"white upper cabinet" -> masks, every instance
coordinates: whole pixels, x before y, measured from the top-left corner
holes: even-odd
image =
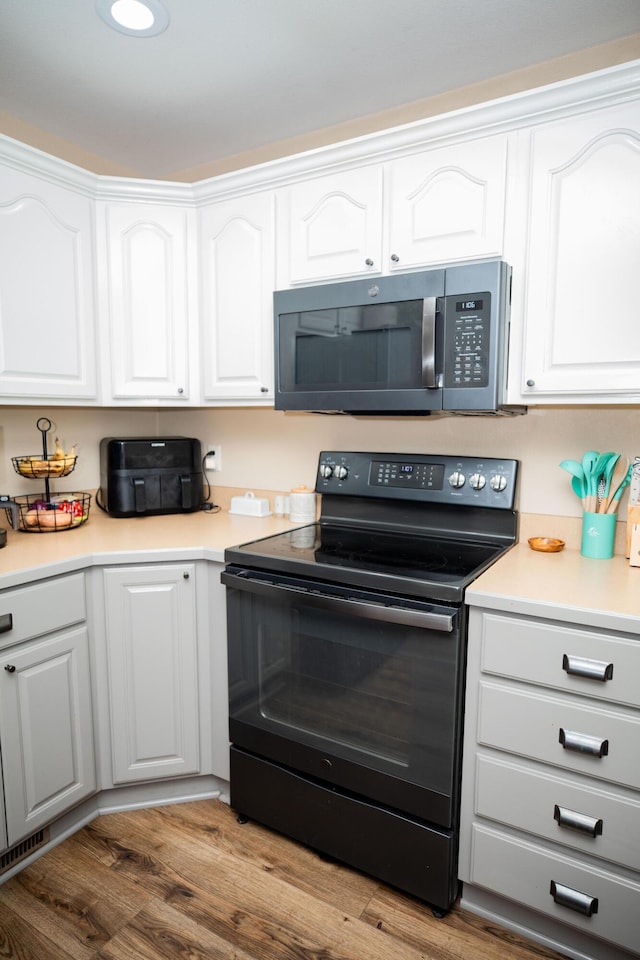
[[[273,345],[272,300],[275,278],[275,222],[273,193],[265,192],[207,204],[201,209],[199,238],[201,295],[201,333],[203,348],[202,392],[204,401],[235,402],[255,404],[273,399]]]
[[[107,397],[105,402],[138,399],[169,401],[181,404],[191,399],[191,388],[189,364],[195,278],[192,274],[193,212],[187,206],[129,202],[100,203],[100,224],[104,249],[99,261],[104,272],[102,314],[108,333],[108,347],[104,356],[110,356],[110,369],[105,377]]]
[[[640,101],[634,101],[536,127],[531,131],[530,227],[528,235],[524,344],[520,389],[525,402],[592,402],[604,399],[640,402],[640,333],[638,287],[640,263]]]
[[[507,151],[508,135],[500,135],[429,150],[391,162],[388,166],[386,199],[387,207],[388,269],[398,269],[486,257],[499,257],[503,253]]]
[[[11,167],[6,160],[0,163],[0,402],[36,403],[47,397],[61,401],[92,402],[97,398],[95,343],[95,313],[93,271],[93,200],[71,187],[65,187]]]
[[[500,256],[503,250],[507,149],[507,134],[431,149],[424,149],[383,164],[364,166],[299,182],[283,191],[278,241],[279,280],[280,286],[360,276],[476,258]]]
[[[278,245],[278,260],[283,266],[282,286],[373,273],[382,272],[382,165],[374,165],[318,177],[295,184],[283,192]]]

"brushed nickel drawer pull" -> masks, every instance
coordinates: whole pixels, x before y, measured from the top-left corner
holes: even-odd
[[[590,917],[598,912],[598,898],[590,896],[552,880],[550,886],[550,894],[553,898],[555,903],[573,910],[586,916]]]
[[[577,676],[588,679],[598,680],[604,682],[613,678],[613,663],[563,654],[562,667],[567,674]]]
[[[594,838],[603,834],[603,820],[600,818],[596,818],[574,811],[562,807],[556,804],[554,807],[554,818],[560,827],[567,827],[585,833]]]
[[[585,734],[560,728],[559,735],[559,741],[563,748],[569,750],[584,753],[601,758],[608,755],[609,747],[609,740]]]
[[[11,631],[13,627],[12,613],[8,613],[0,615],[0,633],[5,633]]]

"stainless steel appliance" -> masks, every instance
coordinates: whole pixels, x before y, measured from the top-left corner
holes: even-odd
[[[465,587],[515,543],[517,531],[515,460],[408,454],[322,452],[319,461],[316,490],[323,495],[319,522],[227,550],[223,578],[227,595],[231,760],[231,805],[238,811],[446,910],[455,898],[467,611],[464,600]]]
[[[365,414],[427,414],[445,411],[494,413],[505,409],[512,268],[500,260],[455,265],[440,269],[279,291],[274,294],[275,346],[275,408],[286,410],[336,411]],[[521,406],[511,412],[524,412]]]

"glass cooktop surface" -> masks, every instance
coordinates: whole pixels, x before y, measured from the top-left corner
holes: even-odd
[[[282,569],[291,570],[293,565],[300,565],[307,568],[305,573],[310,574],[309,566],[338,568],[344,572],[368,571],[382,575],[441,583],[463,584],[495,560],[505,549],[504,545],[376,530],[322,525],[317,523],[243,545],[229,552],[236,556],[228,557],[236,562],[254,557],[256,567],[260,561],[267,561],[270,569],[277,569],[278,563],[282,564]]]

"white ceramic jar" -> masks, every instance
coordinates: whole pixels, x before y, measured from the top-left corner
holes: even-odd
[[[303,485],[292,489],[289,496],[290,508],[289,519],[294,522],[298,522],[302,523],[315,521],[316,517],[316,495],[314,491]]]

